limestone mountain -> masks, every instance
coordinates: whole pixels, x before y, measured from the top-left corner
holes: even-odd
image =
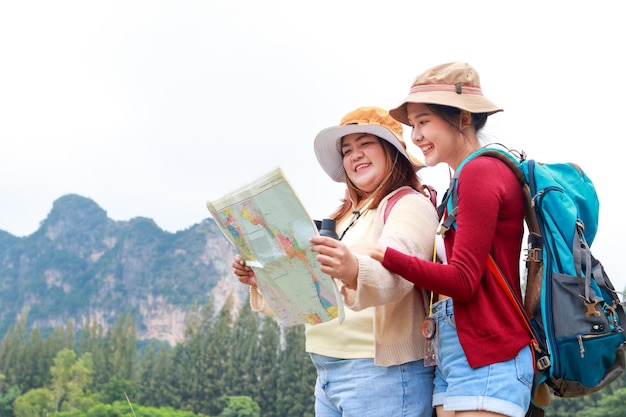
[[[137,325],[138,339],[157,339],[175,343],[181,339],[187,314],[195,304],[203,305],[212,297],[218,311],[228,294],[234,293],[236,306],[246,301],[247,289],[238,282],[231,273],[230,264],[234,251],[212,219],[208,218],[182,231],[171,233],[162,230],[150,218],[138,217],[125,222],[109,219],[106,212],[92,200],[75,194],[70,194],[57,199],[47,217],[36,232],[27,237],[17,237],[0,230],[0,334],[4,335],[20,314],[27,313],[29,326],[37,325],[43,330],[65,326],[70,320],[78,331],[86,319],[95,320],[106,328],[115,324],[121,314],[131,312]]]

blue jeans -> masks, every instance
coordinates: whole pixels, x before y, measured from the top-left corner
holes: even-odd
[[[373,359],[339,359],[311,353],[311,358],[317,370],[317,377],[315,389],[315,417],[431,417],[432,411],[433,367],[425,367],[422,360],[394,366],[386,367],[374,365]]]
[[[514,359],[477,368],[470,367],[458,339],[454,317],[452,298],[433,304],[433,317],[436,321],[438,342],[438,365],[435,373],[433,402],[434,406],[443,405],[445,410],[457,411],[484,410],[516,417],[523,417],[530,403],[531,387],[533,376],[533,360],[530,346],[523,347]]]

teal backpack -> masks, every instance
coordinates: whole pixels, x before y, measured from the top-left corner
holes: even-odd
[[[539,163],[526,157],[525,153],[491,145],[471,154],[458,167],[439,208],[440,217],[447,210],[448,215],[442,224],[442,231],[454,226],[457,207],[457,178],[464,164],[476,157],[495,157],[506,163],[513,171],[521,184],[526,200],[525,224],[528,230],[528,247],[526,259],[526,288],[523,302],[514,295],[490,255],[487,265],[518,308],[519,316],[524,320],[531,335],[535,356],[535,372],[532,408],[539,411],[532,415],[542,415],[542,407],[548,404],[551,394],[561,397],[579,397],[595,392],[607,386],[624,372],[626,360],[625,315],[623,306],[601,263],[592,254],[590,248],[598,229],[599,201],[593,184],[578,165],[570,163]]]

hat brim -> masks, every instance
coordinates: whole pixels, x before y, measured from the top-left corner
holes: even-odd
[[[374,135],[386,141],[395,147],[400,153],[405,158],[410,162],[415,172],[416,171],[426,166],[423,163],[409,156],[399,138],[390,130],[383,126],[377,125],[358,125],[353,125],[335,126],[326,128],[319,132],[314,141],[314,148],[315,154],[321,166],[331,179],[337,182],[346,182],[346,177],[343,165],[343,159],[340,149],[340,142],[341,138],[347,135],[357,133],[365,133]]]
[[[389,114],[395,119],[406,125],[410,125],[407,115],[407,103],[444,105],[457,108],[468,111],[472,113],[486,113],[490,115],[503,110],[490,101],[482,95],[474,95],[458,94],[454,92],[445,92],[440,91],[436,92],[423,92],[410,94],[395,108],[389,111]]]

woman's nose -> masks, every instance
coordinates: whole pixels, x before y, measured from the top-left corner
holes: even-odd
[[[416,144],[420,142],[423,138],[423,136],[419,130],[417,129],[413,129],[411,132],[411,138],[414,144]]]
[[[356,161],[362,158],[364,154],[363,153],[361,150],[353,150],[351,154],[352,160],[355,161]]]

